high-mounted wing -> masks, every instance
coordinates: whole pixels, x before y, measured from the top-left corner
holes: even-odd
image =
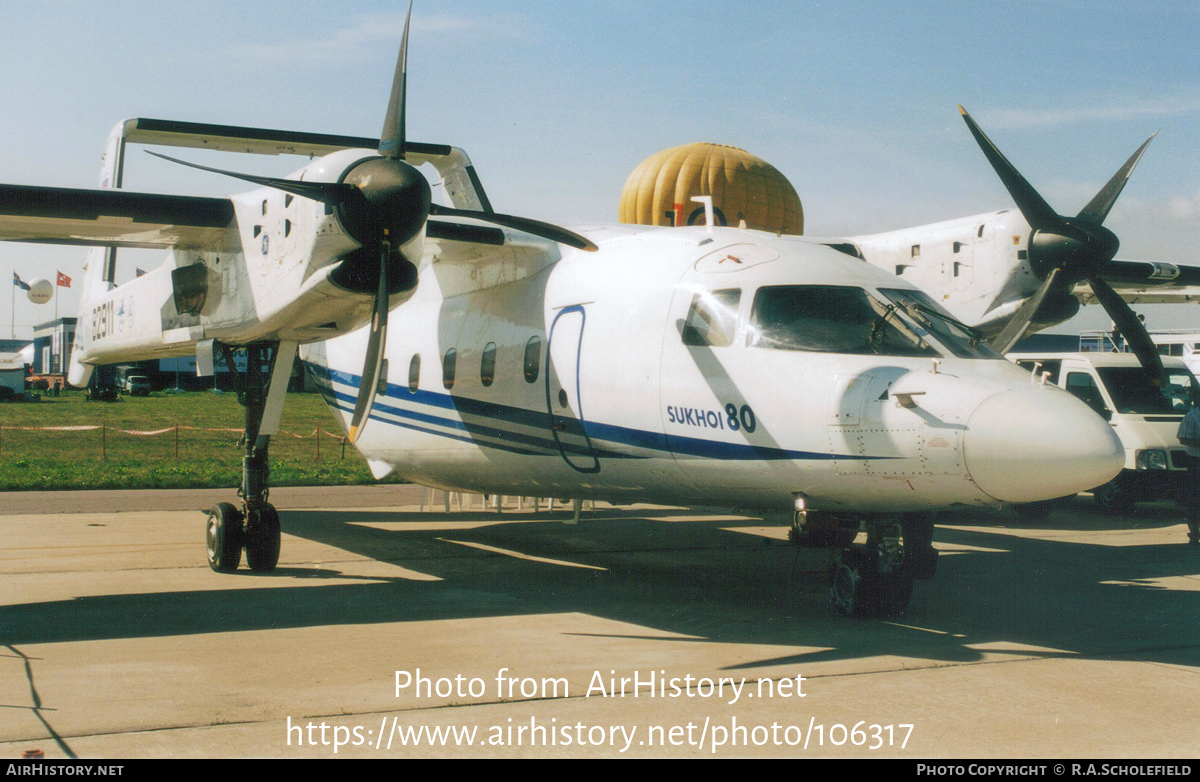
[[[2,184],[0,188],[0,240],[38,243],[145,248],[177,247],[191,249],[224,249],[230,240],[227,230],[234,220],[234,207],[229,199],[131,192],[112,189],[80,189]]]

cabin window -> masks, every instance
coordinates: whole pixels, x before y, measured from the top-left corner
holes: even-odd
[[[262,214],[265,215],[267,214],[268,206],[268,202],[265,198],[262,202]]]
[[[284,233],[285,237],[289,236],[292,228],[292,224],[290,220],[285,220]]]
[[[490,341],[485,347],[482,354],[481,361],[480,376],[482,385],[488,387],[493,384],[495,377],[496,353],[496,344]]]
[[[683,344],[690,346],[700,346],[724,347],[732,345],[736,330],[738,307],[741,293],[741,289],[728,289],[718,291],[697,293],[693,298],[681,333]]]
[[[408,386],[410,393],[415,394],[419,388],[420,366],[420,354],[414,354],[410,362],[408,378]]]
[[[977,233],[977,237],[982,239],[984,230],[986,224],[981,224],[978,228]]]
[[[755,296],[748,336],[748,345],[771,349],[902,356],[934,356],[940,355],[899,317],[897,306],[882,303],[863,289],[843,286],[773,286],[759,289]]]
[[[528,341],[525,347],[523,365],[524,377],[527,383],[533,383],[537,381],[540,373],[540,362],[541,340],[539,336],[533,335]]]
[[[452,389],[455,381],[456,361],[456,350],[452,348],[446,351],[443,360],[442,374],[444,387],[448,390]]]
[[[953,277],[959,277],[961,272],[961,264],[958,262],[954,262],[953,267]]]
[[[920,256],[920,245],[918,244],[913,246],[912,244],[910,253],[911,257],[915,258]]]
[[[285,208],[290,206],[294,199],[293,195],[289,194],[285,194]]]
[[[953,243],[953,253],[959,253],[964,245],[963,243],[957,241]]]

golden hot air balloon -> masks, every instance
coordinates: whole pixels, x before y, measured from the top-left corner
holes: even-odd
[[[696,196],[712,195],[715,223],[737,227],[742,221],[749,228],[796,235],[803,234],[803,211],[799,197],[789,181],[775,168],[758,157],[736,147],[707,143],[695,143],[664,150],[648,158],[636,167],[627,180],[621,195],[618,220],[623,223],[666,226],[705,224],[704,205],[691,200]]]

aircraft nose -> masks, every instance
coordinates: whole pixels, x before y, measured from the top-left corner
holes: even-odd
[[[1124,466],[1124,453],[1122,444],[1108,423],[1075,397],[1050,388],[1032,387],[1028,389],[1004,391],[985,399],[971,415],[963,439],[964,460],[970,476],[982,491],[998,500],[1010,502],[1032,502],[1070,495],[1102,485],[1113,478]]]

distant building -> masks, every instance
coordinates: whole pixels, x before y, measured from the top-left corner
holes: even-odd
[[[37,374],[65,374],[70,364],[70,354],[76,329],[77,317],[64,317],[34,327],[33,353],[32,370]]]
[[[26,375],[25,364],[21,352],[0,352],[0,401],[20,396],[24,392]]]

